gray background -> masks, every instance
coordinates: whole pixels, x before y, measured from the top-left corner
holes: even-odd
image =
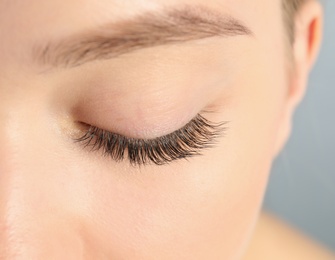
[[[335,251],[335,115],[335,0],[322,1],[325,9],[324,41],[319,59],[310,77],[309,87],[306,98],[299,108],[295,116],[294,129],[292,136],[284,150],[274,163],[267,192],[264,203],[264,208],[275,213],[288,222],[299,228]]]

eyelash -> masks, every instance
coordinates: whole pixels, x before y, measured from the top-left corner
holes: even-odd
[[[206,119],[200,114],[199,114],[182,128],[170,134],[152,139],[140,139],[130,138],[104,130],[94,126],[90,126],[83,136],[75,139],[75,142],[83,143],[84,147],[91,147],[92,151],[102,150],[104,156],[108,155],[117,162],[122,161],[127,157],[133,166],[138,166],[153,163],[157,165],[164,165],[176,160],[185,159],[198,155],[202,155],[201,150],[208,148],[213,147],[219,137],[223,135],[226,129],[226,122],[214,123]]]

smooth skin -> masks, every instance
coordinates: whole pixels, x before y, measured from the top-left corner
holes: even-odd
[[[69,0],[41,0],[13,1],[0,0],[0,235],[0,259],[9,259],[241,259],[252,240],[260,210],[272,162],[284,145],[290,133],[292,116],[305,91],[308,75],[315,60],[320,46],[322,13],[320,4],[313,0],[306,2],[296,19],[297,33],[290,60],[290,50],[283,21],[280,0],[206,0],[137,0],[117,1]],[[157,12],[164,7],[176,7],[186,4],[193,6],[198,5],[241,19],[253,32],[253,37],[243,36],[207,39],[180,44],[143,49],[109,60],[92,62],[73,68],[60,68],[51,70],[36,62],[32,56],[34,46],[54,40],[62,39],[107,23],[114,22],[148,11]],[[213,111],[203,116],[214,122],[229,121],[228,130],[215,147],[204,151],[202,156],[161,166],[147,165],[140,168],[130,166],[127,161],[117,162],[96,152],[91,152],[73,141],[72,137],[80,130],[76,122],[94,123],[103,128],[128,136],[151,138],[177,130],[203,109]]]

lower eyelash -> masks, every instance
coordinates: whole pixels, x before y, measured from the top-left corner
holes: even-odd
[[[153,163],[157,165],[163,165],[176,160],[185,159],[201,154],[202,150],[211,147],[216,143],[218,138],[224,134],[226,129],[226,122],[216,124],[204,118],[202,115],[198,114],[195,118],[182,128],[172,133],[165,136],[152,139],[140,139],[130,138],[104,130],[91,125],[84,135],[74,140],[81,143],[86,147],[91,147],[91,150],[102,150],[103,155],[107,155],[117,162],[122,161],[127,157],[131,165],[136,166]]]

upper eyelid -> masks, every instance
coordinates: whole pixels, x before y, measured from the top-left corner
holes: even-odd
[[[116,135],[120,137],[135,141],[143,141],[158,140],[164,138],[166,138],[172,135],[176,134],[180,131],[182,131],[186,129],[191,123],[194,123],[200,116],[203,120],[204,119],[214,127],[219,127],[224,125],[228,123],[229,122],[223,122],[217,123],[211,122],[203,117],[203,114],[206,113],[213,113],[210,111],[203,111],[205,112],[200,112],[194,117],[186,124],[180,128],[170,133],[160,136],[153,138],[141,138],[127,137],[126,135],[118,134],[120,133],[115,133],[109,130],[103,129],[102,128],[91,125],[84,123],[88,129],[87,131],[91,129],[96,129],[107,132],[111,134]]]

